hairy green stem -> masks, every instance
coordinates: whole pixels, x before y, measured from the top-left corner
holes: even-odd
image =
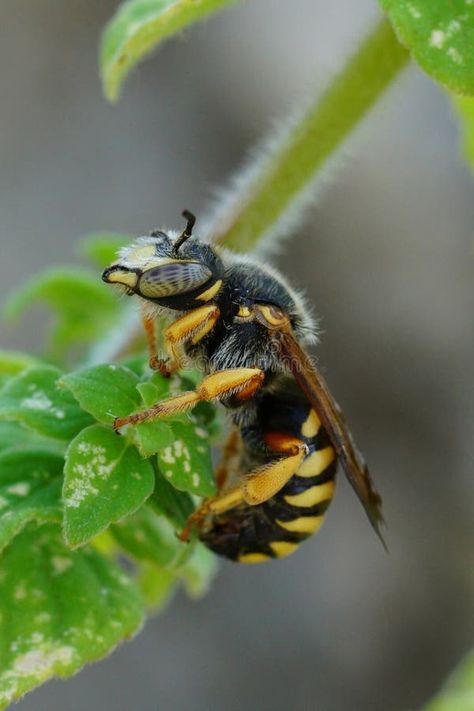
[[[218,213],[212,223],[215,227],[212,232],[213,239],[236,251],[248,251],[285,219],[290,209],[298,206],[298,200],[312,190],[315,177],[387,87],[409,60],[409,53],[398,41],[388,21],[383,19],[366,39],[326,90],[306,111],[303,115],[268,152],[240,183],[235,192]]]

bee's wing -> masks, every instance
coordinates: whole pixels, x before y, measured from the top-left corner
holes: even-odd
[[[268,329],[272,339],[277,345],[280,354],[289,370],[315,410],[328,434],[345,474],[363,506],[370,522],[385,548],[387,547],[380,531],[380,525],[383,521],[381,506],[382,501],[371,480],[366,463],[354,443],[343,416],[337,404],[331,394],[325,381],[312,362],[307,354],[295,338],[289,328],[273,328]]]

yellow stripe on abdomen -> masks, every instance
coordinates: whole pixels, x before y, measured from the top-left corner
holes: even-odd
[[[298,543],[294,543],[283,541],[276,541],[270,543],[270,547],[277,557],[284,557],[290,554],[295,551],[299,544]]]
[[[318,531],[322,524],[323,520],[323,516],[302,516],[290,521],[282,521],[277,519],[276,523],[281,527],[288,531],[293,532],[306,534],[310,535]]]
[[[311,507],[317,504],[332,498],[334,487],[334,480],[320,485],[316,485],[296,495],[286,495],[284,498],[288,504],[300,507]]]
[[[309,439],[314,438],[317,434],[321,425],[320,420],[315,410],[311,409],[307,418],[303,424],[301,428],[301,434],[305,437]]]
[[[331,464],[335,457],[335,453],[332,447],[329,446],[316,451],[309,455],[302,463],[297,472],[298,476],[305,477],[312,477],[320,474]]]
[[[241,554],[237,560],[241,563],[245,563],[254,564],[270,560],[269,556],[258,552],[253,553]]]

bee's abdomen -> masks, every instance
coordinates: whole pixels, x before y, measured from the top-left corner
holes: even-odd
[[[278,493],[266,502],[255,506],[243,505],[211,519],[210,524],[201,536],[206,545],[217,553],[238,562],[255,563],[286,556],[296,550],[300,543],[319,530],[326,511],[333,497],[337,460],[328,438],[315,413],[306,406],[306,416],[298,427],[300,439],[308,446],[308,453],[296,473]],[[290,426],[292,438],[296,434],[295,419]]]

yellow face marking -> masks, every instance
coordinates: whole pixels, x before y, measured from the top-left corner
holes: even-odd
[[[249,553],[240,555],[238,559],[240,563],[245,563],[254,564],[262,562],[268,561],[270,558],[264,554],[260,553]]]
[[[273,326],[281,326],[288,323],[288,317],[281,310],[274,306],[262,305],[259,304],[255,306],[260,312],[264,318],[267,323]]]
[[[279,557],[284,557],[290,554],[296,550],[299,544],[295,543],[292,543],[284,541],[279,541],[275,542],[271,542],[270,546],[273,552]]]
[[[318,450],[313,453],[304,460],[297,473],[300,477],[311,477],[316,476],[323,472],[335,458],[335,453],[332,447],[328,446],[320,450]]]
[[[323,521],[323,516],[303,516],[291,521],[284,521],[276,520],[276,523],[281,527],[288,531],[300,533],[313,534],[319,529]]]
[[[125,270],[121,270],[117,270],[111,271],[107,278],[107,283],[116,283],[124,285],[131,288],[135,288],[138,280],[138,276],[136,273]]]
[[[312,408],[307,418],[303,424],[301,430],[302,435],[307,438],[312,438],[316,436],[318,432],[321,425],[321,422],[316,412]]]
[[[205,291],[196,297],[196,300],[204,301],[208,301],[214,297],[219,291],[222,285],[222,280],[219,280]]]
[[[292,505],[305,508],[314,506],[317,504],[332,498],[334,487],[334,482],[332,481],[321,485],[316,485],[301,493],[296,495],[284,497],[286,502]]]
[[[241,318],[248,318],[252,316],[251,312],[249,308],[245,306],[240,306],[238,311],[237,316]]]

